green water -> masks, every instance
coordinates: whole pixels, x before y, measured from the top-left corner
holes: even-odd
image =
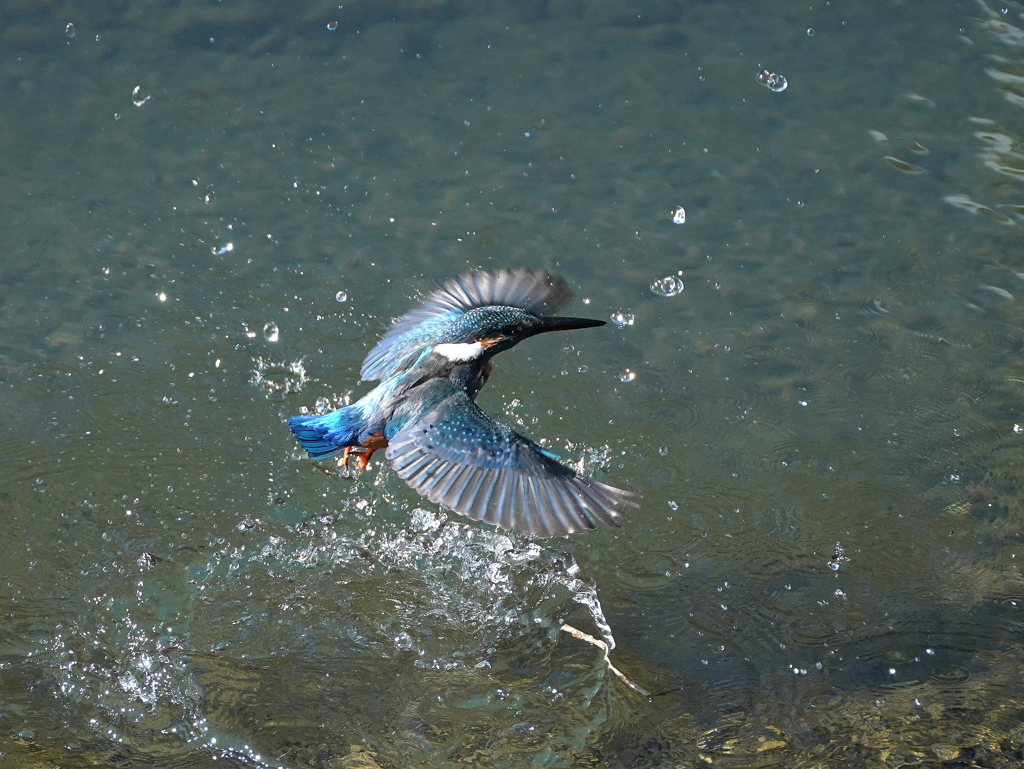
[[[967,2],[675,2],[418,0],[290,3],[13,0],[0,9],[0,619],[0,767],[313,767],[1011,767],[1024,760],[1024,542],[1024,310],[1024,151],[1024,19],[1020,5]],[[282,418],[363,392],[357,367],[374,340],[423,292],[468,269],[520,265],[562,274],[578,294],[570,313],[615,321],[604,328],[533,340],[504,355],[479,401],[485,409],[603,480],[642,494],[642,507],[623,528],[546,541],[497,532],[432,508],[378,461],[356,481],[302,459]],[[602,651],[559,630],[563,622],[614,645],[610,660],[653,697],[632,692],[606,668]],[[785,76],[789,87],[773,93],[756,78],[764,68]],[[685,287],[671,297],[651,290],[669,276]]]

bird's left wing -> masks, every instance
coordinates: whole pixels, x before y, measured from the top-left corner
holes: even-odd
[[[391,438],[386,455],[396,473],[414,489],[433,502],[474,519],[486,521],[500,527],[541,536],[563,535],[595,528],[598,521],[615,526],[636,506],[632,493],[597,482],[558,462],[553,456],[529,440],[491,419],[460,389],[452,386],[452,391],[428,414],[403,428]]]

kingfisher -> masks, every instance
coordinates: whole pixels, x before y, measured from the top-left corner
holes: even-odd
[[[553,315],[569,302],[573,294],[564,280],[537,269],[502,269],[467,273],[444,284],[413,309],[399,317],[363,361],[360,373],[363,381],[379,381],[379,385],[356,402],[325,414],[294,416],[286,420],[294,436],[312,460],[340,455],[345,468],[351,459],[364,471],[373,453],[381,448],[394,471],[413,489],[432,502],[467,517],[529,535],[558,536],[596,528],[598,522],[618,526],[636,504],[633,493],[595,481],[561,462],[558,456],[491,418],[476,405],[475,398],[491,374],[493,356],[536,334],[603,326],[605,321]]]

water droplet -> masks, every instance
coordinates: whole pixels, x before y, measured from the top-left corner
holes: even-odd
[[[634,314],[625,313],[621,311],[617,311],[611,314],[611,318],[613,325],[621,328],[633,325],[635,318]]]
[[[68,23],[65,29],[66,33],[69,38],[74,38],[76,33],[75,25],[72,23]]]
[[[672,212],[672,220],[675,225],[684,224],[686,220],[686,213],[684,207],[678,205]]]
[[[680,508],[679,507],[678,503],[673,500],[669,500],[668,502],[668,506],[672,511],[676,511]]]
[[[141,86],[135,86],[132,92],[132,103],[137,107],[143,106],[151,97],[149,93],[143,90]]]
[[[268,394],[285,394],[301,392],[304,386],[310,379],[304,367],[302,359],[290,362],[284,361],[274,361],[258,357],[253,359],[255,366],[250,375],[249,382],[265,389]]]
[[[684,284],[681,278],[674,276],[667,276],[654,281],[651,285],[651,292],[659,296],[668,297],[674,296],[680,293],[684,290]]]
[[[333,31],[337,30],[339,24],[338,21],[330,21],[326,26],[329,31]]]
[[[787,79],[783,76],[765,69],[759,72],[756,77],[758,82],[774,92],[780,92],[786,89],[788,85]]]
[[[265,324],[263,331],[264,338],[269,342],[278,342],[280,337],[278,325],[272,321]]]
[[[343,290],[339,290],[336,294],[335,298],[337,302],[342,303],[347,301],[348,297],[347,293]]]
[[[808,36],[812,36],[815,34],[815,30],[812,28],[808,28],[806,32]]]
[[[657,450],[658,455],[663,457],[668,455],[669,451],[668,447],[664,446],[660,446]]]
[[[629,369],[625,369],[619,376],[620,381],[626,383],[634,381],[636,377],[636,373]]]

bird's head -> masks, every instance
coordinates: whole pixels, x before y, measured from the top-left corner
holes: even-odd
[[[440,342],[433,345],[434,352],[454,362],[461,363],[487,359],[514,346],[524,339],[544,332],[587,328],[605,325],[605,321],[582,318],[550,316],[538,316],[524,309],[508,306],[486,306],[473,309],[463,314],[449,326]]]

